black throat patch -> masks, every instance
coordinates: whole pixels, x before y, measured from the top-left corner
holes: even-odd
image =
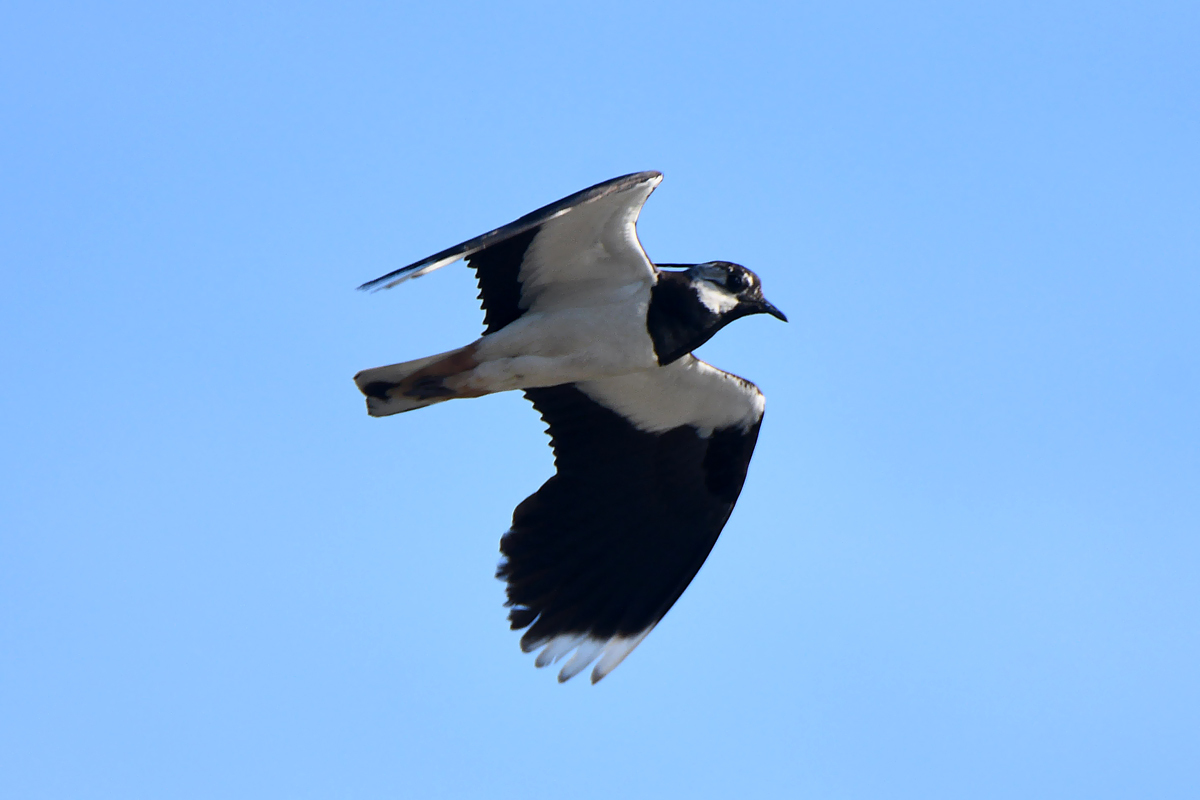
[[[647,328],[653,343],[659,364],[665,366],[702,345],[730,320],[715,313],[702,302],[688,275],[681,272],[660,271],[657,282],[652,289],[647,318]]]

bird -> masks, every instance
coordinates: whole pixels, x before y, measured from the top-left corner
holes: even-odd
[[[364,292],[386,289],[464,259],[476,273],[485,326],[481,338],[452,351],[359,372],[354,378],[372,417],[390,416],[446,401],[521,390],[547,424],[557,472],[515,509],[510,527],[502,536],[496,577],[505,582],[510,629],[525,630],[519,645],[541,667],[566,659],[557,678],[562,683],[593,665],[592,684],[609,674],[645,639],[686,589],[710,553],[741,492],[764,415],[764,396],[755,384],[705,363],[691,353],[727,324],[744,316],[765,313],[786,322],[786,316],[763,297],[759,276],[743,266],[728,261],[655,265],[643,250],[635,228],[642,206],[664,176],[655,170],[610,179],[545,206],[503,226],[363,284]]]

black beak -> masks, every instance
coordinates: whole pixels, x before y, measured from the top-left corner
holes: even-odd
[[[759,313],[766,313],[782,321],[786,322],[788,321],[786,315],[769,302],[764,299],[760,301]]]

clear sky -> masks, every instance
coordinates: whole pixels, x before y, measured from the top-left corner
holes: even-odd
[[[0,796],[11,798],[1038,798],[1186,798],[1200,790],[1200,5],[1139,3],[10,3],[0,30],[0,427]],[[699,354],[758,383],[768,397],[765,423],[742,500],[704,569],[656,631],[604,682],[559,684],[519,651],[492,574],[511,509],[553,471],[538,416],[514,393],[371,420],[350,378],[358,370],[465,345],[482,329],[470,270],[458,265],[378,296],[355,286],[598,181],[647,168],[666,173],[640,220],[644,247],[664,263],[728,259],[754,268],[790,325],[763,316],[734,323]]]

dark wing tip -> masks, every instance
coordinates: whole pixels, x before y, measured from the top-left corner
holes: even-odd
[[[539,664],[552,663],[578,647],[562,673],[564,679],[575,675],[593,659],[600,657],[594,681],[608,673],[642,640],[675,603],[704,563],[732,510],[742,486],[758,430],[757,422],[748,428],[734,426],[704,433],[688,423],[657,434],[643,430],[572,385],[525,390],[527,396],[549,425],[557,473],[515,509],[511,529],[501,539],[502,560],[496,575],[505,581],[511,628],[528,627],[520,641],[525,653],[544,647]]]

